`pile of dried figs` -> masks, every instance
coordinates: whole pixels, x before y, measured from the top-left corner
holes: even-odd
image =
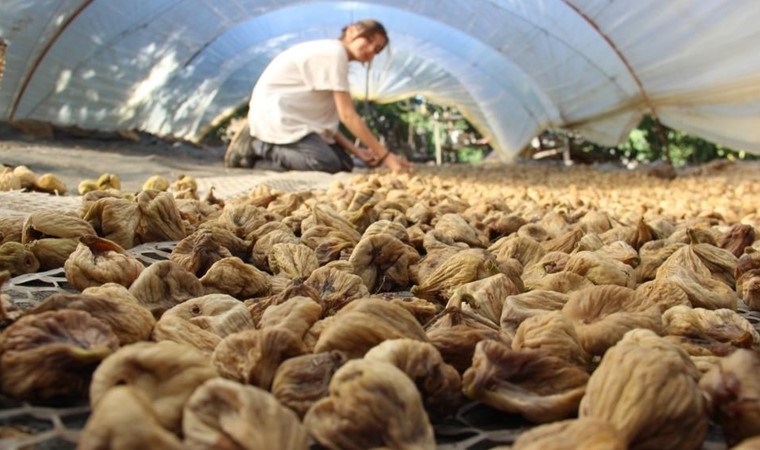
[[[73,396],[88,398],[93,410],[78,442],[81,449],[183,448],[254,449],[305,449],[314,443],[332,449],[432,449],[437,445],[432,422],[452,414],[469,398],[536,423],[509,448],[701,449],[711,420],[734,449],[760,449],[760,335],[743,308],[760,311],[760,178],[719,176],[730,167],[665,181],[636,172],[606,172],[585,168],[527,167],[422,168],[413,175],[362,174],[324,190],[284,193],[262,184],[240,199],[199,198],[192,179],[173,184],[154,179],[135,195],[120,192],[111,178],[84,192],[80,214],[46,211],[0,221],[0,279],[62,267],[69,284],[78,291],[51,295],[30,310],[21,310],[6,296],[0,313],[6,325],[0,337],[0,387],[5,396],[31,401]],[[169,259],[145,266],[128,251],[137,244],[176,241]]]

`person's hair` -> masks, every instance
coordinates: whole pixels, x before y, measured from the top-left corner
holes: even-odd
[[[345,26],[342,28],[340,38],[341,40],[345,38],[348,28],[352,26],[356,27],[359,31],[359,32],[356,38],[363,37],[370,37],[380,33],[385,39],[386,43],[383,47],[383,49],[388,46],[389,40],[385,27],[378,21],[371,19],[364,19]]]

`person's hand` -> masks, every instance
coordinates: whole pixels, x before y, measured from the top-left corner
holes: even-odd
[[[389,153],[383,162],[392,172],[397,173],[408,173],[412,172],[413,168],[413,164],[399,157],[393,153]]]
[[[377,166],[378,162],[378,158],[376,154],[370,150],[366,148],[357,146],[355,149],[355,153],[358,158],[371,167]]]

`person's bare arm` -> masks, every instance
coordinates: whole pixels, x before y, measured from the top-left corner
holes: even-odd
[[[392,153],[377,140],[362,118],[356,111],[352,100],[348,92],[334,91],[333,94],[340,120],[352,134],[358,138],[363,144],[371,150],[375,157],[375,161],[381,161],[390,169],[394,171],[405,171],[411,169],[411,164]]]

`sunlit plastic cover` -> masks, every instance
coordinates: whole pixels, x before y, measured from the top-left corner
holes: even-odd
[[[760,2],[755,0],[388,0],[382,1],[192,0],[4,0],[0,17],[0,37],[7,42],[6,67],[0,90],[0,121],[29,118],[93,129],[134,129],[192,139],[248,100],[253,84],[270,59],[285,47],[304,40],[337,36],[344,25],[362,18],[375,18],[387,25],[392,46],[373,62],[368,91],[371,100],[393,101],[420,94],[435,102],[457,106],[487,137],[505,159],[515,156],[540,130],[558,128],[572,129],[599,143],[612,146],[623,140],[644,114],[654,113],[664,124],[734,148],[760,154]],[[350,75],[356,97],[365,96],[365,69],[357,64]]]

